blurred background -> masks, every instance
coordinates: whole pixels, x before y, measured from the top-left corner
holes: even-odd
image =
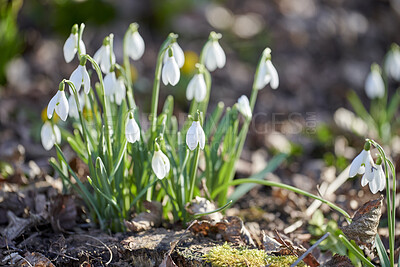
[[[49,153],[42,148],[40,141],[41,114],[63,78],[68,78],[78,63],[76,57],[70,65],[64,61],[62,49],[73,24],[82,22],[86,24],[83,38],[89,54],[93,55],[101,45],[103,38],[111,32],[115,35],[114,44],[117,62],[122,62],[122,38],[130,23],[137,22],[140,26],[139,31],[146,43],[146,49],[143,59],[134,63],[135,97],[139,98],[140,108],[144,114],[149,110],[156,57],[160,46],[170,31],[179,34],[179,43],[185,52],[186,62],[182,70],[182,79],[176,87],[162,87],[160,104],[169,93],[175,96],[177,105],[176,112],[186,112],[189,105],[185,97],[186,86],[193,73],[198,55],[211,30],[222,33],[223,37],[220,42],[227,55],[227,63],[225,67],[212,73],[213,81],[211,96],[211,108],[220,100],[229,106],[234,104],[241,95],[250,95],[256,63],[264,48],[268,46],[272,49],[272,60],[280,76],[280,88],[275,91],[268,87],[259,92],[254,118],[242,160],[238,166],[239,173],[246,175],[264,166],[271,155],[281,151],[292,155],[280,176],[284,181],[310,191],[314,189],[322,173],[330,170],[333,177],[345,168],[357,151],[348,145],[354,143],[360,148],[364,139],[350,133],[338,130],[333,121],[335,111],[340,107],[350,108],[346,97],[350,90],[354,90],[364,102],[369,102],[364,92],[364,82],[373,61],[382,64],[385,54],[392,43],[400,43],[400,0],[245,0],[212,1],[208,0],[153,0],[143,1],[121,0],[117,1],[105,0],[7,0],[0,1],[0,162],[10,162],[10,158],[23,155],[23,162],[33,161],[38,166],[51,171],[47,163]],[[394,86],[389,94],[394,93]]]

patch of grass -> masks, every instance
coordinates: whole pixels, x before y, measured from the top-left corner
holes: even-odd
[[[211,263],[215,267],[223,267],[227,266],[238,267],[253,266],[251,267],[261,266],[280,267],[289,266],[297,260],[297,256],[272,256],[268,255],[265,251],[256,249],[251,249],[243,247],[235,248],[232,247],[226,243],[223,245],[216,246],[211,249],[209,253],[204,256],[206,261]],[[298,266],[306,266],[302,261]]]

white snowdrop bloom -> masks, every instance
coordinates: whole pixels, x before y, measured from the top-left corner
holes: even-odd
[[[109,72],[104,78],[104,92],[106,96],[110,96],[109,97],[114,95],[117,86],[117,82],[115,72],[113,71],[114,72]]]
[[[69,106],[68,101],[66,97],[65,92],[64,90],[58,90],[57,92],[50,101],[47,108],[47,115],[49,119],[51,119],[53,115],[54,110],[60,118],[64,121],[67,119],[69,111]]]
[[[134,118],[132,111],[131,113],[130,111],[126,125],[125,131],[125,135],[128,142],[130,143],[134,143],[140,139],[140,130],[138,125]]]
[[[128,31],[127,35],[125,39],[125,48],[127,51],[128,56],[134,60],[137,60],[141,58],[144,53],[145,49],[145,44],[143,39],[137,30],[138,26],[136,23],[132,23]]]
[[[205,99],[207,92],[206,82],[205,81],[203,73],[199,73],[194,75],[194,76],[190,81],[187,88],[186,93],[186,97],[189,101],[193,99],[193,96],[197,102],[201,102]]]
[[[349,177],[353,177],[357,174],[362,174],[366,171],[364,167],[365,166],[366,168],[366,164],[368,161],[369,163],[372,158],[369,150],[367,150],[363,149],[360,154],[355,157],[350,166],[349,175]]]
[[[239,112],[241,112],[243,115],[244,116],[249,119],[252,117],[252,113],[249,102],[248,98],[244,95],[242,95],[238,100],[238,105],[237,105]]]
[[[400,49],[397,45],[393,45],[395,46],[389,51],[385,61],[384,64],[385,70],[389,77],[390,77],[397,81],[400,81]]]
[[[174,86],[179,82],[180,76],[180,72],[179,67],[176,62],[173,55],[170,55],[166,61],[163,67],[162,72],[162,80],[165,86],[166,85],[170,84],[173,86]]]
[[[69,99],[68,97],[69,112],[69,116],[73,117],[73,118],[77,119],[79,118],[79,114],[77,106],[74,95],[70,95]],[[82,111],[83,108],[85,103],[84,98],[85,97],[81,94],[78,94],[79,101],[79,105],[80,107],[79,111]]]
[[[272,89],[277,89],[279,85],[279,77],[277,72],[270,59],[261,62],[260,65],[256,78],[255,85],[256,89],[260,90],[264,88],[269,83]]]
[[[63,47],[63,50],[65,61],[68,63],[72,61],[77,51],[77,47],[78,35],[76,32],[75,34],[71,33],[69,37],[67,39]]]
[[[369,179],[364,175],[361,181],[361,185],[364,186],[369,183],[369,188],[372,193],[375,194],[379,191],[383,191],[385,187],[386,184],[385,175],[382,168],[382,165],[379,165],[371,167],[371,171],[372,175],[371,179]]]
[[[222,69],[225,65],[226,61],[226,57],[225,53],[219,43],[217,38],[214,39],[207,42],[204,52],[204,61],[206,68],[210,71],[215,71],[217,67]]]
[[[186,135],[186,143],[190,150],[192,150],[192,151],[199,145],[201,149],[204,149],[205,143],[205,135],[204,131],[201,126],[199,121],[193,121],[193,122]]]
[[[106,44],[103,44],[97,51],[94,55],[93,58],[100,66],[103,73],[107,74],[109,73],[111,68],[116,62],[115,55],[113,51],[111,51],[111,47],[110,44],[105,41]]]
[[[367,95],[370,99],[378,98],[382,98],[384,96],[385,92],[385,87],[383,79],[382,79],[379,66],[375,64],[373,64],[372,68],[371,66],[371,71],[367,77],[365,84],[365,91]]]
[[[79,93],[82,84],[83,82],[84,91],[87,95],[89,93],[90,89],[90,77],[88,73],[85,65],[79,65],[73,72],[70,77],[69,79],[74,85],[77,92]],[[73,93],[70,87],[70,93],[73,94]]]
[[[45,150],[49,150],[53,147],[55,143],[59,144],[61,141],[61,134],[60,130],[56,125],[52,125],[49,121],[46,121],[43,125],[41,129],[41,141],[43,146]]]
[[[157,146],[156,150],[153,155],[152,162],[152,169],[158,179],[162,179],[166,176],[167,176],[170,170],[170,163],[168,158]]]
[[[122,77],[119,77],[116,82],[115,84],[114,91],[115,89],[114,95],[115,93],[115,101],[117,105],[121,105],[123,99],[125,99],[126,95],[126,89],[124,81]]]
[[[172,43],[171,46],[173,52],[174,58],[179,68],[183,68],[182,67],[184,64],[185,60],[184,53],[182,49],[176,41]],[[167,50],[164,55],[164,60],[163,58],[164,65],[168,59],[169,55],[168,54],[168,50]]]

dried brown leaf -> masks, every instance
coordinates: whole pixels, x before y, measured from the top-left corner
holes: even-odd
[[[62,232],[72,229],[76,225],[76,221],[77,213],[74,197],[70,195],[61,195],[61,194],[52,198],[49,209],[50,221],[52,228],[55,232]]]
[[[20,266],[23,267],[33,266],[38,267],[54,267],[54,266],[49,259],[40,253],[36,252],[30,253],[28,252],[24,254],[24,259],[21,261]]]
[[[143,212],[137,215],[133,220],[129,221],[125,221],[125,225],[130,231],[137,232],[148,230],[154,227],[157,227],[161,225],[162,217],[162,205],[160,202],[154,201],[150,202],[146,201],[143,204],[145,208],[149,210],[151,212]]]
[[[346,256],[336,254],[332,257],[333,258],[324,264],[323,263],[323,267],[352,267],[353,265],[350,259]]]

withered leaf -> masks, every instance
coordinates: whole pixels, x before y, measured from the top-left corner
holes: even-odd
[[[36,252],[31,253],[27,252],[26,254],[25,252],[24,258],[20,265],[21,266],[26,267],[26,266],[45,267],[54,267],[54,266],[49,259],[40,253]]]
[[[143,212],[137,215],[133,220],[129,221],[125,221],[125,225],[130,231],[134,232],[138,232],[148,230],[152,228],[153,227],[157,227],[161,225],[162,219],[162,205],[160,202],[154,201],[150,202],[146,201],[143,204],[145,208],[149,210],[151,212]]]
[[[324,265],[323,263],[323,267],[352,267],[353,265],[351,261],[347,256],[335,254],[332,258],[332,259],[327,262]]]
[[[369,247],[373,244],[375,237],[377,233],[377,229],[381,215],[381,210],[383,202],[383,197],[382,195],[377,199],[368,201],[364,204],[356,211],[352,221],[350,225],[341,228],[345,235],[350,239],[354,240],[359,245],[364,245]]]
[[[69,195],[62,195],[60,194],[54,197],[50,203],[49,213],[50,217],[51,226],[55,232],[63,232],[66,230],[72,229],[76,224],[77,212],[75,202],[73,196]]]

